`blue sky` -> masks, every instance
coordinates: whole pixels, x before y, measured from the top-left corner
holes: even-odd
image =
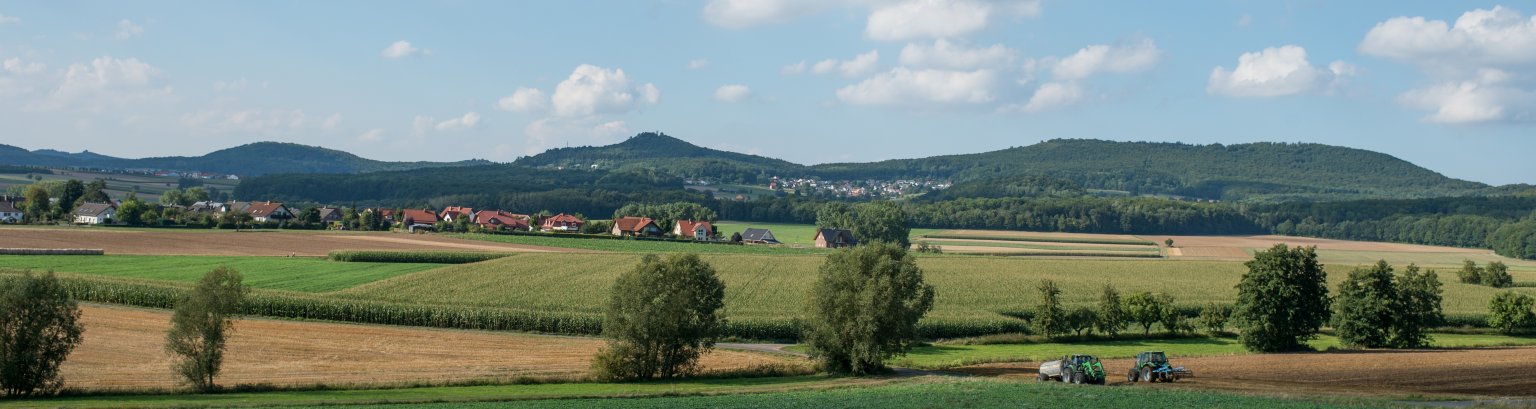
[[[274,1],[270,2],[0,2],[0,144],[133,156],[193,155],[255,141],[274,140],[324,146],[383,160],[512,160],[551,147],[613,143],[639,132],[658,130],[701,145],[810,163],[875,160],[985,151],[1061,138],[1229,143],[1265,141],[1326,143],[1385,152],[1455,177],[1490,183],[1536,183],[1536,4],[1528,2],[1360,1],[1129,2],[1026,0],[774,0],[487,2]]]

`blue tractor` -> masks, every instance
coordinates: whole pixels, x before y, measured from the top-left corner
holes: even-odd
[[[1183,367],[1175,367],[1171,365],[1163,352],[1142,352],[1137,355],[1135,365],[1128,371],[1127,382],[1173,382],[1179,379],[1194,376],[1193,372]]]

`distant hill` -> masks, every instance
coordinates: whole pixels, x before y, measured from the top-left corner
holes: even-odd
[[[282,173],[357,173],[406,170],[425,168],[482,165],[491,163],[484,160],[470,160],[455,162],[389,162],[366,159],[346,152],[318,147],[289,143],[259,142],[221,150],[197,157],[157,157],[138,159],[115,158],[90,152],[70,153],[46,149],[31,151],[9,145],[0,145],[0,164],[60,167],[77,167],[111,169],[146,169],[192,171],[249,176]]]
[[[744,183],[766,183],[768,177],[802,173],[805,166],[774,158],[704,148],[664,134],[647,132],[639,134],[617,144],[595,147],[589,146],[551,149],[543,153],[518,159],[513,164],[530,167],[555,168],[583,167],[613,170],[637,170],[650,169],[685,178],[709,177]]]

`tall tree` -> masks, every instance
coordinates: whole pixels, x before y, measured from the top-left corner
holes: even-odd
[[[1098,305],[1098,320],[1096,327],[1099,331],[1114,337],[1126,326],[1126,315],[1120,294],[1111,284],[1105,284]]]
[[[123,223],[133,226],[138,226],[144,224],[144,215],[151,210],[149,206],[141,200],[137,198],[136,194],[129,193],[129,195],[118,208],[115,214],[118,220]]]
[[[907,215],[900,205],[891,201],[878,201],[855,205],[855,213],[853,233],[860,242],[884,242],[897,244],[905,248],[910,247],[910,228],[907,223]]]
[[[830,254],[819,270],[818,279],[813,285],[807,307],[804,339],[810,354],[826,371],[859,375],[883,371],[886,359],[906,352],[918,339],[916,324],[932,307],[935,289],[924,282],[923,273],[906,249],[894,244],[883,243],[844,250]]]
[[[1032,326],[1035,332],[1049,339],[1056,337],[1068,330],[1067,311],[1063,308],[1059,299],[1061,292],[1060,288],[1051,280],[1042,280],[1037,287],[1040,299],[1035,308],[1032,320]]]
[[[1431,340],[1427,330],[1443,321],[1442,286],[1435,271],[1431,270],[1421,273],[1418,266],[1410,264],[1396,282],[1398,298],[1393,306],[1396,313],[1396,322],[1392,329],[1392,346],[1399,348],[1418,348],[1428,346]]]
[[[853,206],[845,202],[830,202],[822,204],[816,212],[816,224],[817,228],[826,229],[853,229],[855,225],[854,219],[855,215]]]
[[[1357,268],[1350,272],[1347,279],[1340,283],[1332,317],[1332,325],[1343,345],[1376,348],[1391,346],[1392,331],[1395,326],[1400,299],[1394,281],[1394,270],[1384,259],[1369,268]]]
[[[85,187],[83,183],[76,179],[70,179],[65,182],[58,201],[59,213],[63,215],[67,215],[73,211],[77,200],[84,195]]]
[[[25,396],[56,391],[63,385],[57,374],[60,365],[81,341],[82,328],[79,322],[80,312],[75,301],[51,271],[41,276],[26,272],[21,275],[0,279],[0,388],[7,397]]]
[[[723,306],[724,286],[713,268],[694,254],[672,254],[664,257],[646,255],[636,267],[620,276],[611,289],[603,326],[603,334],[608,340],[608,346],[598,354],[592,363],[602,378],[624,380],[667,379],[690,374],[695,370],[698,357],[712,348],[724,321],[717,311]]]
[[[173,358],[173,368],[184,381],[199,391],[210,391],[219,388],[214,381],[220,370],[228,336],[233,328],[233,318],[249,289],[243,283],[243,277],[238,271],[221,266],[214,269],[204,275],[190,293],[186,294],[177,304],[174,310],[165,348]]]
[[[28,188],[25,194],[26,208],[24,212],[25,216],[31,220],[40,222],[48,220],[52,208],[49,195],[46,189],[34,184]]]
[[[1144,335],[1149,335],[1151,326],[1163,320],[1165,307],[1162,303],[1162,299],[1149,292],[1140,292],[1132,295],[1125,300],[1125,310],[1128,320],[1142,326],[1144,330]]]
[[[103,203],[111,201],[110,196],[106,193],[107,187],[105,181],[98,179],[90,182],[85,185],[84,193],[76,201],[75,205],[86,202]]]
[[[1237,287],[1239,291],[1234,320],[1242,331],[1240,341],[1248,350],[1268,352],[1306,349],[1305,341],[1314,337],[1320,328],[1330,317],[1330,303],[1325,271],[1317,261],[1315,247],[1291,248],[1283,244],[1278,244],[1270,249],[1257,252],[1254,259],[1245,264],[1250,270],[1245,273]]]

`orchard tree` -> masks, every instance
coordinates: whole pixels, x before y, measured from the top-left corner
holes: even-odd
[[[219,389],[214,380],[220,371],[228,337],[233,328],[233,318],[249,289],[243,283],[243,277],[238,271],[221,266],[214,269],[204,275],[193,289],[176,304],[167,336],[165,350],[172,356],[174,370],[184,381],[198,391],[210,391]]]
[[[711,266],[692,253],[661,256],[646,255],[636,267],[620,276],[611,289],[603,326],[603,334],[609,343],[593,360],[594,371],[603,379],[626,380],[668,379],[693,374],[699,356],[713,348],[725,320],[718,313],[723,304],[725,286]]]
[[[1218,336],[1224,333],[1231,313],[1230,306],[1209,302],[1202,308],[1196,323],[1210,335],[1214,336]]]
[[[1123,303],[1119,292],[1111,284],[1105,284],[1099,301],[1096,327],[1098,331],[1113,337],[1117,336],[1121,330],[1125,328],[1127,318]]]
[[[860,375],[885,371],[884,360],[905,353],[918,339],[916,324],[933,306],[934,288],[924,282],[922,271],[904,247],[887,242],[836,251],[827,257],[811,290],[804,330],[804,339],[810,356],[829,372]]]
[[[63,386],[57,374],[60,365],[81,341],[80,311],[75,301],[51,271],[39,277],[27,271],[21,275],[0,279],[0,388],[7,397],[28,396],[55,392]]]
[[[1533,312],[1533,306],[1536,302],[1531,296],[1511,291],[1506,291],[1495,295],[1490,302],[1488,324],[1502,333],[1507,334],[1513,334],[1523,329],[1536,326],[1536,312]]]
[[[1312,339],[1330,316],[1330,301],[1325,272],[1317,260],[1315,247],[1289,247],[1284,244],[1278,244],[1270,249],[1257,252],[1254,259],[1244,264],[1249,268],[1237,286],[1238,296],[1234,320],[1241,331],[1240,341],[1249,351],[1274,352],[1306,349],[1305,341]]]
[[[1037,287],[1040,300],[1035,308],[1032,323],[1033,330],[1048,339],[1056,337],[1070,329],[1066,310],[1061,305],[1059,298],[1061,290],[1052,280],[1042,280]]]
[[[1139,292],[1128,297],[1125,302],[1125,314],[1130,322],[1134,322],[1142,326],[1144,330],[1144,335],[1149,335],[1151,326],[1163,320],[1165,307],[1159,297],[1149,292]]]
[[[1394,304],[1395,322],[1392,328],[1391,343],[1394,348],[1418,348],[1427,346],[1432,342],[1427,330],[1444,321],[1442,302],[1442,286],[1435,271],[1430,270],[1421,274],[1418,266],[1410,264],[1397,280],[1397,299]]]

